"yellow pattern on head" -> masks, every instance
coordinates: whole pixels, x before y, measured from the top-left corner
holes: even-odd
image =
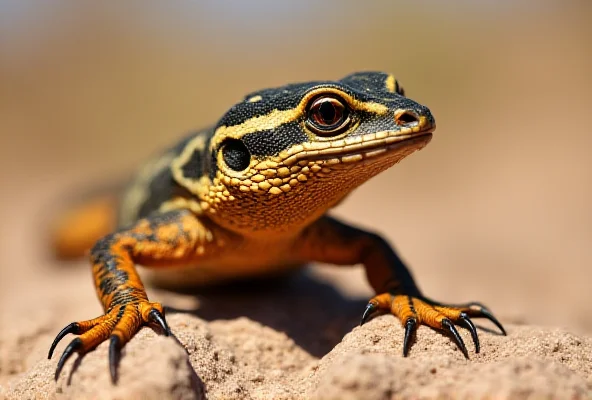
[[[251,97],[248,100],[247,98],[247,102],[251,103],[258,102],[262,100],[262,96],[258,95]]]
[[[211,150],[217,148],[222,141],[228,138],[239,139],[245,135],[251,133],[274,129],[284,124],[295,121],[304,115],[309,101],[316,96],[320,94],[336,94],[345,100],[352,109],[382,115],[388,112],[388,106],[374,102],[363,102],[340,90],[333,88],[318,88],[307,93],[296,107],[288,110],[279,110],[275,109],[268,114],[251,118],[237,125],[231,126],[221,126],[215,130],[213,141],[212,139],[210,146]]]
[[[201,188],[203,191],[203,186],[200,182],[200,178],[194,179],[184,176],[183,171],[184,165],[188,163],[195,151],[202,152],[205,148],[206,140],[204,136],[200,135],[190,140],[183,150],[180,155],[171,162],[171,169],[174,180],[192,193],[198,195]]]
[[[394,76],[389,74],[385,81],[385,86],[387,91],[391,93],[395,93],[396,87],[396,81]]]

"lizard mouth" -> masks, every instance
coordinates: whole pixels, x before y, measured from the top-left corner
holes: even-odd
[[[418,150],[426,146],[432,138],[432,132],[426,133],[401,136],[393,137],[389,137],[383,140],[370,141],[357,146],[356,145],[346,146],[339,153],[331,155],[322,153],[315,159],[324,160],[334,160],[336,157],[342,163],[349,163],[361,161],[382,156],[403,154],[406,156],[409,150],[414,151]]]
[[[404,134],[388,131],[375,134],[367,134],[332,142],[325,142],[307,143],[302,150],[290,156],[284,163],[290,165],[296,162],[304,159],[311,160],[323,160],[329,164],[351,163],[384,156],[408,155],[417,150],[421,149],[427,145],[431,139],[434,129],[431,129],[414,133]]]

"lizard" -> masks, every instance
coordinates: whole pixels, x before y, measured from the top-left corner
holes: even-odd
[[[423,294],[406,266],[386,239],[380,235],[342,222],[328,215],[328,211],[364,182],[426,146],[432,138],[437,124],[429,108],[407,97],[402,87],[392,74],[381,72],[356,72],[336,81],[317,81],[285,85],[252,93],[230,108],[214,126],[192,134],[142,167],[116,203],[118,227],[98,238],[90,250],[90,261],[97,294],[105,313],[94,319],[70,323],[58,333],[49,350],[50,360],[58,342],[68,334],[79,335],[66,346],[56,366],[55,380],[69,357],[75,353],[84,354],[109,339],[109,368],[112,382],[117,383],[117,369],[122,347],[145,325],[157,326],[165,335],[172,335],[160,303],[150,301],[135,265],[146,266],[165,281],[196,285],[237,278],[256,276],[314,262],[342,265],[363,264],[369,284],[375,292],[363,312],[360,326],[376,314],[391,313],[404,325],[403,356],[408,356],[412,336],[421,324],[447,333],[468,359],[468,351],[455,325],[469,329],[477,354],[480,350],[477,330],[471,318],[488,318],[506,335],[502,325],[484,305],[476,302],[455,305],[434,301]],[[62,254],[76,254],[107,226],[100,217],[107,206],[98,202],[85,211],[74,212],[58,234]],[[92,214],[93,226],[89,228],[87,214]],[[84,238],[74,241],[78,229]],[[81,249],[68,249],[68,241]]]

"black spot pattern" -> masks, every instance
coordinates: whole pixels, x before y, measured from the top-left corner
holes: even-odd
[[[386,89],[386,79],[388,78],[389,74],[381,72],[359,72],[347,76],[340,81],[340,82],[349,86],[352,88],[362,92],[373,93],[379,93],[383,92],[393,94]]]
[[[258,156],[263,156],[276,155],[281,151],[294,145],[303,143],[310,139],[304,132],[299,122],[292,122],[283,125],[275,129],[246,134],[242,139],[246,146],[253,155]]]
[[[196,149],[187,163],[183,165],[182,169],[184,177],[192,179],[198,179],[202,176],[203,172],[203,149]]]

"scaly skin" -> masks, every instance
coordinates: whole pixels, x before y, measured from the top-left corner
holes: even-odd
[[[67,346],[58,363],[56,380],[65,362],[74,352],[85,353],[104,341],[110,340],[110,369],[113,382],[117,381],[117,364],[122,346],[145,324],[159,325],[166,335],[171,334],[160,303],[150,302],[136,270],[136,264],[150,267],[163,282],[184,285],[259,275],[309,262],[321,262],[339,265],[363,264],[376,296],[370,300],[362,317],[362,323],[377,311],[394,314],[406,328],[403,354],[408,355],[412,333],[421,324],[448,332],[467,358],[468,352],[454,324],[470,329],[477,353],[479,349],[478,335],[470,317],[484,317],[493,321],[505,335],[501,325],[484,306],[477,303],[450,305],[432,301],[422,294],[408,270],[389,244],[381,236],[344,224],[324,214],[362,183],[428,144],[435,128],[434,119],[427,108],[405,97],[402,89],[392,75],[368,72],[353,74],[339,81],[313,82],[291,85],[250,94],[230,109],[214,127],[192,135],[142,168],[121,198],[119,209],[120,228],[97,241],[90,253],[96,292],[106,312],[94,320],[71,323],[58,334],[49,351],[50,358],[58,342],[69,333],[80,335]],[[69,255],[82,253],[82,247],[68,248],[66,238],[72,238],[72,227],[62,227],[55,242],[61,244],[61,253]],[[88,243],[88,238],[69,240],[77,244]],[[82,217],[70,225],[85,223]]]

